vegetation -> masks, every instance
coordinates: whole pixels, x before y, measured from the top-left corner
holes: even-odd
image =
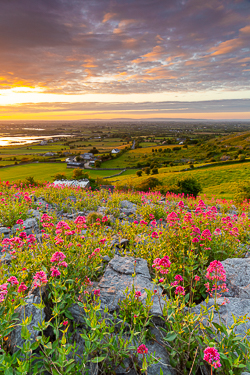
[[[108,190],[95,191],[70,188],[56,188],[52,185],[23,187],[2,183],[0,187],[0,225],[15,228],[15,232],[1,241],[3,255],[10,254],[11,262],[0,262],[0,374],[43,374],[47,371],[53,374],[88,374],[91,365],[97,363],[102,374],[110,374],[122,364],[126,358],[132,358],[137,367],[138,373],[147,373],[147,368],[159,360],[152,355],[147,354],[147,340],[153,322],[150,312],[154,299],[161,298],[164,348],[170,353],[170,365],[183,375],[194,374],[204,365],[215,374],[229,374],[240,375],[243,370],[250,370],[250,347],[246,336],[236,335],[236,327],[247,322],[248,316],[236,318],[233,326],[228,328],[221,322],[213,323],[213,311],[220,312],[218,293],[223,294],[223,290],[214,275],[219,275],[220,280],[225,280],[224,268],[220,262],[228,258],[244,257],[250,240],[248,214],[250,206],[249,200],[239,203],[214,198],[202,200],[182,195],[168,194],[164,196],[156,192],[115,192],[111,195]],[[154,290],[146,290],[147,297],[142,304],[142,293],[133,287],[125,291],[124,299],[120,303],[120,309],[112,316],[101,308],[102,290],[90,286],[92,282],[99,281],[104,272],[104,257],[114,258],[115,249],[112,245],[113,237],[118,236],[129,240],[123,255],[146,259],[155,285]],[[28,328],[32,318],[27,312],[21,323],[16,313],[28,305],[27,295],[32,288],[42,297],[34,306],[41,312],[41,318],[34,330],[38,337],[34,341]],[[31,215],[32,209],[40,214],[39,225],[42,242],[38,241],[37,233],[25,234],[24,220]],[[131,217],[133,222],[116,220],[120,213],[120,203],[125,200],[136,204],[136,212]],[[9,347],[13,331],[19,326],[23,344],[18,346],[14,354]],[[193,308],[204,299],[208,302],[208,293],[216,299],[211,307],[205,306],[195,313]],[[82,324],[78,326],[69,309],[74,305],[79,307]],[[79,352],[74,339],[77,332],[85,343],[84,349]],[[150,177],[146,180],[149,187],[156,187],[160,180]],[[58,212],[62,210],[75,218],[57,216]],[[214,361],[210,362],[208,352],[214,348]],[[49,310],[49,319],[44,317],[44,303]],[[98,207],[105,207],[105,216],[97,212]],[[232,205],[237,211],[237,215],[231,215]],[[78,212],[94,212],[86,217]],[[42,203],[34,197],[43,197]],[[189,185],[196,185],[189,179]]]

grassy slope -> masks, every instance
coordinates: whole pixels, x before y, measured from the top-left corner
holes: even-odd
[[[59,164],[53,163],[42,163],[34,164],[28,164],[14,167],[0,168],[0,179],[3,181],[9,181],[24,180],[26,177],[33,176],[35,180],[44,181],[53,181],[53,176],[57,173],[64,173],[67,177],[71,177],[74,169],[67,169],[66,164],[58,163]],[[110,170],[104,171],[88,170],[84,170],[86,172],[93,178],[100,177],[112,176],[120,171],[114,171]],[[131,174],[135,173],[135,170],[124,172],[127,174]]]
[[[210,196],[215,194],[222,197],[228,198],[232,198],[236,190],[237,184],[242,181],[250,181],[250,162],[240,164],[228,165],[198,169],[195,169],[191,171],[179,172],[174,173],[173,169],[163,168],[159,169],[159,174],[153,176],[158,178],[165,185],[170,185],[177,181],[183,177],[195,177],[201,184],[203,188],[203,193],[204,193]],[[131,181],[136,184],[148,177],[144,175],[138,178],[137,176],[131,177]],[[120,182],[124,183],[126,182],[126,178],[122,176],[117,178]]]

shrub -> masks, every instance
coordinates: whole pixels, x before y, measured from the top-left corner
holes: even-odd
[[[67,178],[65,174],[63,173],[58,173],[53,176],[53,181],[58,180],[66,180]]]
[[[147,191],[152,189],[159,185],[161,185],[160,181],[156,178],[154,177],[150,177],[143,181],[135,187],[137,189],[135,190],[142,191],[147,192]]]
[[[236,193],[234,197],[237,202],[242,202],[247,199],[247,200],[250,199],[250,182],[248,181],[244,181],[238,184]]]
[[[74,169],[73,172],[72,178],[77,180],[80,179],[85,179],[85,178],[89,179],[89,177],[88,173],[85,173],[82,169],[78,168],[76,169]]]
[[[139,178],[140,177],[142,176],[142,171],[140,170],[141,171],[137,171],[136,174]]]
[[[145,172],[148,176],[150,173],[150,168],[148,167],[145,168]]]
[[[101,166],[101,161],[97,160],[95,162],[95,166],[96,168],[100,168]]]
[[[183,178],[183,179],[178,181],[177,183],[178,189],[179,187],[179,192],[183,193],[186,195],[192,195],[196,198],[198,194],[202,192],[202,188],[200,184],[195,178],[191,177],[186,177],[188,178]]]
[[[152,170],[152,174],[158,174],[159,172],[158,173],[158,168],[153,168]]]

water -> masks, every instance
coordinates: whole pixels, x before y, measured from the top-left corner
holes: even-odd
[[[56,135],[52,136],[22,136],[4,137],[0,137],[0,146],[4,146],[21,145],[29,144],[43,140],[49,140],[47,139],[66,137],[70,137],[73,135]]]

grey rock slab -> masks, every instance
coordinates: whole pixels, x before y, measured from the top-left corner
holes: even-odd
[[[123,209],[128,209],[134,211],[136,211],[137,207],[137,205],[127,200],[124,200],[120,202],[120,207]]]
[[[232,259],[228,259],[222,262],[223,265],[226,272],[226,284],[229,291],[223,294],[227,297],[241,298],[248,299],[250,298],[250,258],[234,258]]]
[[[162,316],[162,307],[164,304],[162,297],[158,297],[162,295],[162,289],[152,283],[146,260],[138,258],[128,257],[120,257],[119,255],[115,255],[115,257],[111,260],[106,268],[104,275],[97,286],[100,290],[101,307],[104,309],[106,305],[110,312],[117,311],[119,310],[119,301],[125,298],[125,291],[127,287],[131,291],[133,283],[136,291],[140,291],[142,295],[141,295],[140,299],[144,304],[147,296],[146,289],[151,290],[157,290],[159,294],[155,296],[153,305],[150,313],[155,317]],[[135,277],[131,276],[135,273]]]
[[[234,298],[229,299],[230,302],[224,305],[221,305],[224,299],[223,297],[217,299],[217,303],[222,306],[220,306],[220,310],[219,310],[222,323],[227,327],[230,327],[234,322],[232,314],[238,318],[245,315],[250,316],[250,299]],[[247,323],[239,325],[235,329],[236,333],[243,337],[248,329],[250,329],[250,320],[248,320]],[[214,305],[214,299],[210,297],[207,307],[213,309],[214,313],[214,322],[220,323],[219,315],[212,306]],[[205,306],[207,304],[203,301],[202,303],[193,308],[193,312],[199,314],[201,307],[201,305]],[[205,318],[204,323],[205,325],[206,320]]]
[[[11,259],[12,259],[10,254],[7,252],[1,253],[0,251],[0,263],[6,264],[10,264],[11,263]]]
[[[27,304],[25,307],[25,318],[32,316],[31,323],[27,327],[31,335],[30,339],[32,343],[37,339],[35,338],[39,335],[39,331],[34,330],[34,327],[38,325],[38,321],[40,324],[45,318],[45,314],[44,309],[42,310],[38,309],[34,304],[39,304],[41,301],[40,296],[35,295],[30,293],[25,299]],[[25,340],[21,336],[21,326],[17,325],[11,333],[9,337],[8,343],[12,352],[15,353],[19,349],[18,346],[22,347]],[[24,319],[24,308],[22,305],[17,311],[19,314],[19,318],[16,324],[21,324]]]
[[[146,342],[146,346],[148,349],[148,355],[152,354],[153,356],[155,352],[155,359],[156,357],[159,361],[158,363],[148,367],[147,374],[150,375],[160,375],[160,369],[162,369],[162,371],[163,375],[171,375],[175,374],[175,372],[170,365],[168,352],[165,350],[163,341],[162,340],[159,330],[156,328],[152,328],[151,331],[155,338],[155,340],[151,340]],[[142,359],[142,355],[138,355],[140,356],[138,357]]]

